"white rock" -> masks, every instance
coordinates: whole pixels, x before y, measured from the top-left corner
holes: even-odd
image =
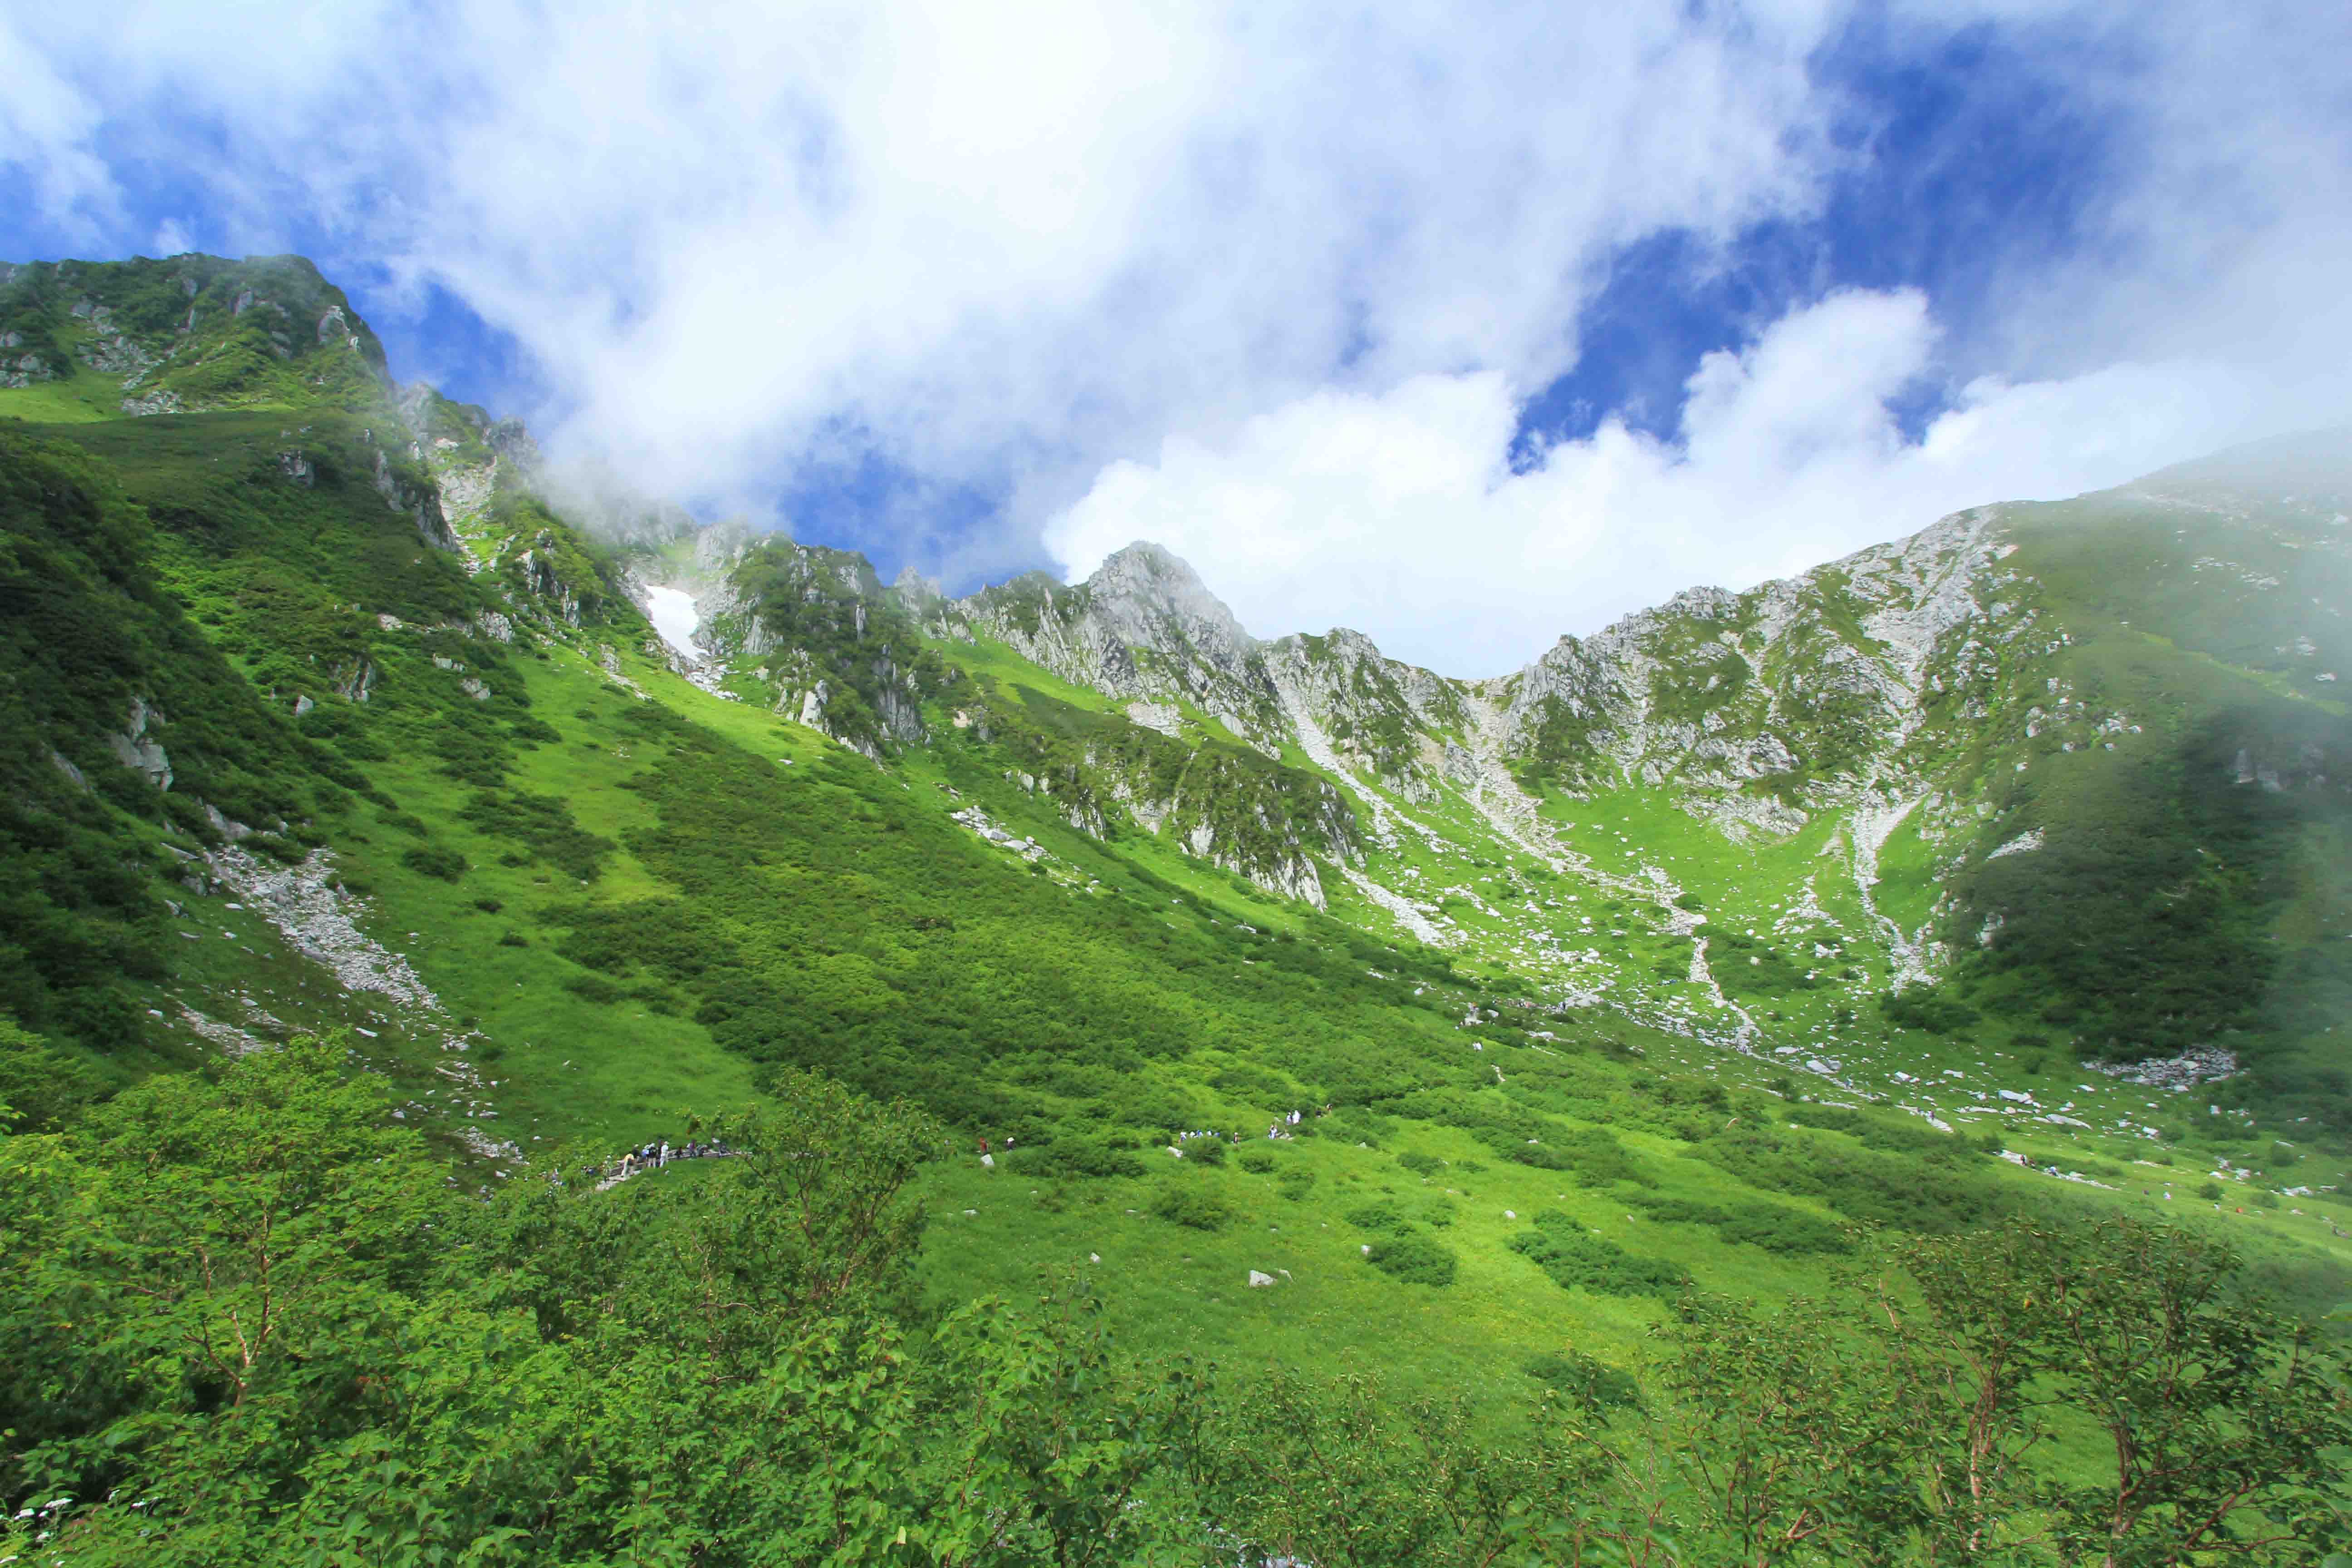
[[[1255,1269],[1248,1270],[1247,1282],[1250,1288],[1268,1287],[1276,1283],[1274,1277]]]

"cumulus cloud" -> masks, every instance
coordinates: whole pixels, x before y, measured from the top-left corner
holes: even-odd
[[[1808,88],[1805,63],[1835,18],[1805,0],[1720,12],[1661,3],[1591,8],[1570,20],[1525,5],[1165,5],[1113,0],[978,7],[954,0],[652,7],[610,0],[551,8],[502,0],[446,0],[421,8],[254,4],[228,28],[213,8],[151,2],[103,18],[64,6],[29,15],[18,52],[58,100],[14,128],[9,155],[44,172],[37,200],[59,232],[110,231],[130,174],[164,164],[207,193],[220,233],[258,246],[309,226],[345,254],[450,289],[522,343],[544,374],[559,430],[663,488],[736,494],[767,481],[780,458],[849,440],[908,465],[1011,486],[1030,513],[1082,488],[1095,463],[1185,423],[1246,416],[1324,383],[1372,387],[1433,370],[1488,365],[1528,380],[1571,356],[1574,308],[1612,248],[1666,225],[1711,233],[1805,209],[1818,190],[1826,105]]]
[[[1589,633],[1620,614],[1698,583],[1744,587],[1912,531],[1951,510],[1992,500],[2062,497],[2126,480],[2182,454],[2243,437],[2280,414],[2223,365],[2196,362],[2117,365],[2075,379],[2012,384],[1988,377],[1966,386],[1916,441],[1906,437],[1892,404],[1935,361],[1936,331],[1923,296],[1855,290],[1785,315],[1743,350],[1709,354],[1691,377],[1678,440],[1664,443],[1610,419],[1591,438],[1557,444],[1520,472],[1509,466],[1517,401],[1497,373],[1415,378],[1382,394],[1318,393],[1246,422],[1217,443],[1171,437],[1152,463],[1117,462],[1045,529],[1047,546],[1074,577],[1136,537],[1153,539],[1192,561],[1259,635],[1351,625],[1397,656],[1455,674],[1498,674],[1525,663],[1561,633]]]
[[[1262,631],[1346,621],[1446,668],[1495,668],[1692,579],[1750,580],[1924,521],[1948,505],[2104,483],[2225,435],[2343,415],[2352,308],[2336,279],[2352,198],[2345,157],[2347,21],[2326,6],[2014,3],[1859,7],[1840,0],[1538,7],[1505,4],[879,0],[585,0],[556,8],[518,0],[250,0],[233,13],[179,0],[19,8],[0,17],[0,148],[48,249],[312,248],[330,270],[386,268],[376,314],[449,290],[517,346],[533,420],[556,451],[607,463],[647,490],[768,517],[795,476],[879,459],[903,477],[856,542],[961,579],[1054,555],[1075,569],[1139,533],[1185,551]],[[1820,297],[1835,278],[1799,284],[1793,310],[1696,369],[1677,439],[1662,445],[1612,421],[1516,474],[1505,463],[1520,400],[1577,363],[1577,316],[1623,247],[1667,229],[1727,247],[1754,225],[1811,221],[1842,170],[1875,153],[1818,61],[1854,26],[1891,28],[1923,62],[1969,26],[2000,30],[2128,150],[2064,254],[2018,255],[1969,344],[1939,342],[1932,302],[1897,290]],[[1906,442],[1888,401],[1925,386],[1948,412]],[[998,497],[986,521],[930,498]]]

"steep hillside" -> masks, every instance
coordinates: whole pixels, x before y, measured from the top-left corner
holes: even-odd
[[[381,344],[344,296],[299,257],[225,258],[184,255],[166,260],[0,264],[0,387],[34,395],[9,401],[10,412],[33,419],[92,420],[205,409],[269,406],[373,407],[379,396],[386,361]]]
[[[1075,587],[1032,576],[953,602],[913,584],[885,591],[862,561],[772,541],[667,547],[708,616],[700,678],[870,752],[1019,735],[1013,777],[1097,839],[1140,830],[1376,932],[1463,952],[1513,973],[1530,1001],[1589,1007],[1747,1052],[1788,1057],[1849,1091],[1897,1098],[1935,1120],[1990,1110],[1919,1085],[1919,1055],[1956,1050],[1982,1071],[2004,1061],[2233,1086],[2219,1092],[2266,1115],[2345,1125],[2326,1033],[2341,982],[2328,932],[2343,919],[2341,709],[2330,696],[2346,542],[2333,518],[2352,458],[2329,436],[2232,455],[2075,503],[1975,508],[1909,538],[1744,594],[1696,589],[1588,638],[1567,638],[1516,676],[1464,683],[1389,660],[1358,633],[1253,639],[1180,561],[1137,544]],[[2093,1083],[2037,1111],[2057,1126],[2147,1124],[2147,1106]],[[952,735],[919,716],[948,696]],[[972,694],[1011,689],[1020,704],[979,704]]]

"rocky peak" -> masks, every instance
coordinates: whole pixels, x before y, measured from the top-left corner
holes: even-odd
[[[942,584],[938,580],[922,575],[911,565],[905,566],[891,585],[891,590],[910,611],[919,616],[944,599]]]
[[[1258,645],[1187,563],[1157,544],[1139,541],[1110,555],[1086,582],[1091,611],[1104,627],[1130,647],[1146,647],[1171,657],[1187,649],[1225,670],[1237,672]]]

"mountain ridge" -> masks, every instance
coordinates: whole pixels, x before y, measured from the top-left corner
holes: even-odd
[[[1971,507],[1903,538],[1743,592],[1696,586],[1586,637],[1565,637],[1507,676],[1462,680],[1389,658],[1356,631],[1253,637],[1181,559],[1139,540],[1077,584],[1033,573],[951,599],[916,577],[886,587],[864,556],[694,519],[612,483],[562,489],[520,424],[391,380],[373,336],[306,262],[198,259],[17,268],[0,280],[0,330],[47,331],[49,375],[1,394],[49,412],[69,393],[85,418],[153,419],[139,378],[162,376],[183,404],[292,396],[355,422],[339,452],[289,428],[274,461],[292,483],[327,460],[370,469],[376,490],[489,595],[467,624],[511,628],[529,617],[605,642],[606,675],[633,691],[621,647],[721,698],[769,711],[886,763],[927,749],[978,743],[1018,755],[1003,772],[1040,810],[1106,844],[1139,830],[1210,865],[1386,935],[1539,964],[1538,989],[1748,1050],[1769,1048],[1775,1016],[1823,1042],[1881,994],[2011,986],[2032,920],[2000,890],[2104,840],[2097,816],[2052,820],[2059,800],[2156,788],[2137,810],[2183,846],[2201,777],[2332,801],[2348,773],[2336,737],[2284,741],[2297,709],[2337,720],[2328,681],[2352,656],[2335,617],[2288,615],[2282,562],[2342,593],[2345,435],[2326,431],[2215,455],[2074,501]],[[1617,955],[1512,914],[1424,858],[1475,866],[1501,853],[1646,907],[1657,951]],[[1706,900],[1711,859],[1749,857],[1797,868],[1814,962],[1747,952],[1684,902]],[[2200,1049],[2252,1017],[2248,1001],[2161,1014],[2105,995],[2089,1016],[2063,998],[2041,1003],[2091,1056]],[[2079,545],[2097,531],[2154,574],[2174,512],[2210,536],[2131,622]],[[2251,702],[2272,713],[2194,778],[2149,742],[2147,703],[2226,729]],[[642,620],[655,587],[690,592],[701,620],[696,654],[670,648]],[[302,702],[363,698],[377,667],[359,654]],[[279,325],[311,308],[347,329],[297,344]],[[1620,807],[1669,811],[1634,837],[1601,830]],[[2079,992],[2095,977],[2045,945],[2035,961]],[[1777,993],[1720,972],[1738,957],[1783,979]],[[2229,940],[2252,971],[2273,971],[2251,929]],[[2244,924],[2233,893],[2199,919]],[[2171,627],[2160,673],[2144,627]],[[2051,794],[2035,770],[2065,770]]]

